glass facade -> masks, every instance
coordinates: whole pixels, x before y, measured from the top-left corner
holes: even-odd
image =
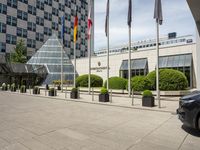
[[[181,55],[164,56],[163,56],[159,58],[159,68],[166,68],[178,70],[184,73],[187,78],[190,88],[194,87],[193,86],[193,73],[192,54],[183,54]]]
[[[53,80],[60,80],[61,78],[61,51],[63,54],[63,79],[66,80],[73,81],[74,72],[74,68],[68,56],[64,50],[63,52],[63,48],[59,40],[56,35],[54,35],[50,37],[46,42],[35,54],[28,62],[28,64],[41,65],[45,65],[47,69],[48,73],[47,77],[43,83],[44,84],[52,84]]]
[[[147,58],[142,58],[144,59],[132,59],[131,62],[131,77],[137,76],[140,75],[147,75],[148,71],[148,67]],[[123,61],[120,68],[120,76],[124,78],[128,78],[128,60],[123,60]]]

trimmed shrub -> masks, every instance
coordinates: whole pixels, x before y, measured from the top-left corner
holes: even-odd
[[[76,78],[76,86],[79,87],[88,87],[88,74],[84,75],[82,75]],[[103,79],[99,76],[92,74],[91,74],[90,78],[91,76],[91,87],[102,87],[103,83]]]
[[[144,96],[142,97],[152,97],[153,95],[151,91],[149,90],[145,90],[142,95]]]
[[[126,89],[127,81],[128,80],[120,77],[112,77],[110,78],[109,79],[109,88],[112,89],[118,89],[122,90]],[[106,89],[107,85],[107,81],[105,81],[104,86]]]
[[[186,76],[181,72],[177,70],[169,69],[161,69],[159,70],[160,76],[160,85],[159,83],[160,90],[167,91],[184,90],[188,87],[188,82]],[[147,76],[147,77],[149,80],[151,84],[151,89],[154,90],[156,89],[156,72],[154,71],[150,73]]]
[[[104,87],[102,87],[100,93],[103,94],[108,94],[108,90]]]
[[[78,88],[72,88],[71,92],[78,92]]]
[[[151,84],[149,80],[144,76],[136,76],[132,78],[131,81],[131,88],[135,91],[142,91],[150,89],[151,85],[150,87]]]

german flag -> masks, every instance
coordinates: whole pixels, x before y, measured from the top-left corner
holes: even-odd
[[[76,14],[74,20],[74,42],[78,41],[77,40],[77,36],[78,28],[78,20],[77,11],[76,9]]]

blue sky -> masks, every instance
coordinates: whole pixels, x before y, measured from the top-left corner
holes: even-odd
[[[163,12],[163,16],[164,20],[163,24],[160,28],[160,35],[166,35],[170,32],[177,32],[178,35],[183,35],[190,34],[195,35],[195,26],[193,18],[189,8],[187,4],[186,0],[162,0]],[[155,37],[155,20],[153,19],[154,5],[154,0],[133,0],[133,14],[132,33],[132,37],[133,41],[148,39]],[[128,43],[128,37],[127,16],[128,0],[110,0],[110,46],[113,47]],[[107,41],[105,35],[105,20],[106,0],[96,0],[95,3],[95,51],[100,50],[98,49],[106,48],[106,43]]]

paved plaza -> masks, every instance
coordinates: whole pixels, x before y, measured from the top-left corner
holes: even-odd
[[[9,92],[0,92],[0,150],[180,150],[200,150],[200,133],[190,129],[183,127],[181,122],[177,119],[177,115],[167,112],[162,112],[127,108],[111,106],[93,104],[69,101],[17,94],[12,94]]]

